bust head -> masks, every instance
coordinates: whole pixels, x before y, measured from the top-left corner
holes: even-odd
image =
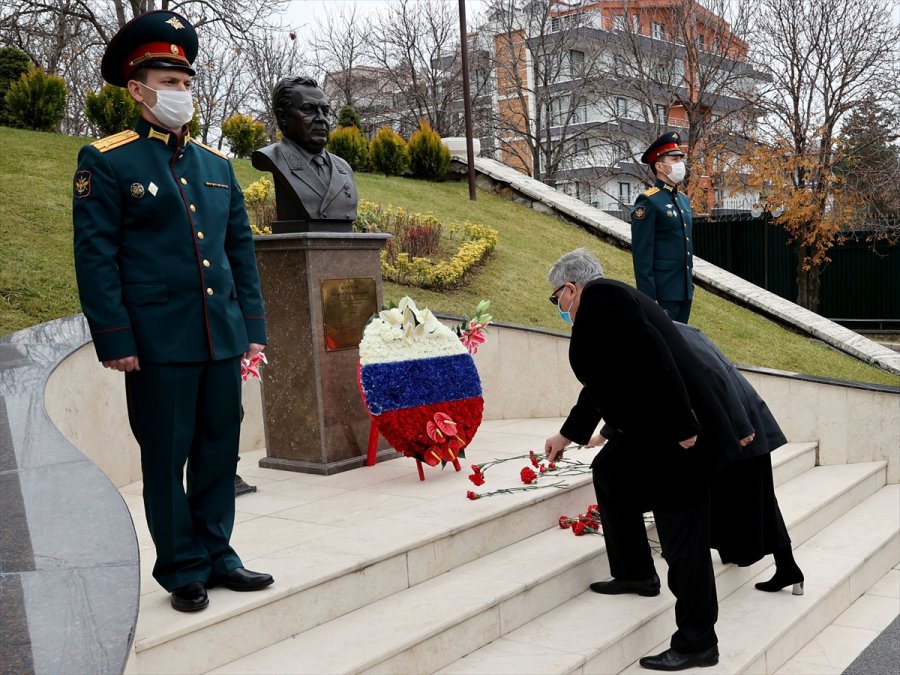
[[[293,76],[281,79],[275,86],[273,92],[273,108],[278,126],[284,137],[296,143],[309,152],[318,153],[325,147],[329,136],[329,122],[330,110],[323,90],[319,88],[315,79]]]

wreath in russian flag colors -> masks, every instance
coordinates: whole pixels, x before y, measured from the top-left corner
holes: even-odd
[[[431,466],[452,462],[465,455],[464,449],[472,440],[482,420],[483,406],[481,383],[471,355],[459,336],[439,321],[427,308],[419,309],[411,298],[405,296],[397,306],[381,312],[366,325],[360,345],[360,387],[365,404],[381,435],[399,452],[408,457],[414,457]]]

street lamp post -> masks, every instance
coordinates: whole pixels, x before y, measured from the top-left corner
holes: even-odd
[[[475,180],[474,155],[472,121],[472,109],[469,86],[468,51],[465,6],[465,0],[459,0],[459,10],[461,45],[461,59],[462,65],[465,129],[467,157],[467,170],[469,190],[469,198],[473,201],[477,200]]]

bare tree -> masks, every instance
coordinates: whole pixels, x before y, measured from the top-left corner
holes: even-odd
[[[583,155],[592,138],[596,138],[597,129],[588,122],[589,117],[602,103],[609,75],[604,35],[598,31],[600,13],[572,2],[572,9],[564,2],[495,0],[489,4],[488,23],[483,29],[494,35],[494,64],[498,101],[494,119],[501,155],[506,161],[553,185],[560,170],[573,165],[578,157]]]
[[[335,11],[328,10],[317,20],[312,43],[313,53],[317,69],[322,73],[326,73],[329,80],[328,94],[339,93],[339,98],[333,101],[334,106],[348,105],[359,108],[360,91],[365,83],[360,81],[359,66],[363,64],[364,55],[369,41],[366,32],[366,21],[355,4],[349,7],[342,5]]]
[[[833,170],[840,157],[836,141],[840,127],[848,113],[871,97],[896,90],[899,27],[888,6],[878,0],[761,0],[760,32],[769,38],[758,42],[757,59],[772,71],[773,83],[763,103],[766,114],[758,136],[759,150],[750,156],[748,182],[761,191],[769,207],[783,207],[783,214],[775,221],[790,234],[797,256],[798,303],[814,311],[818,308],[821,269],[830,261],[828,252],[841,238],[843,225],[851,218],[857,196],[848,187],[847,181]]]
[[[366,58],[382,72],[387,90],[394,98],[394,116],[402,133],[410,133],[417,128],[420,119],[425,119],[441,136],[458,135],[462,128],[462,119],[454,104],[462,99],[462,84],[459,42],[459,23],[456,5],[438,0],[399,0],[381,12],[373,22],[369,34],[369,47]]]
[[[245,103],[249,89],[247,78],[243,74],[245,59],[242,48],[233,46],[222,40],[218,40],[202,46],[196,64],[196,76],[193,83],[193,89],[198,108],[198,117],[200,121],[201,138],[204,143],[216,143],[221,149],[223,138],[219,132],[224,121],[232,115],[238,112],[241,105]]]

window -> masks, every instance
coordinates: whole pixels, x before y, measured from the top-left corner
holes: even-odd
[[[635,34],[640,34],[640,21],[638,15],[634,14],[632,17],[632,29]]]
[[[657,120],[662,123],[666,123],[668,115],[667,114],[667,106],[664,104],[655,104],[655,111]]]
[[[662,23],[652,22],[652,38],[655,39],[660,40],[664,39],[665,27]]]
[[[618,14],[613,16],[613,26],[614,30],[618,30],[623,31],[626,29],[626,20],[624,14]]]
[[[721,189],[714,189],[714,203],[716,207],[720,207],[722,204],[722,197],[723,197]]]
[[[711,123],[715,123],[719,121],[720,120],[722,116],[721,115],[716,113],[712,113],[711,116]]]
[[[702,33],[697,35],[697,41],[698,49],[703,50],[705,49],[705,39],[703,34]]]
[[[585,53],[581,50],[569,50],[568,59],[568,70],[569,77],[573,79],[582,78],[584,75],[584,61]]]
[[[616,99],[615,108],[616,118],[623,118],[627,116],[628,112],[628,102],[626,98],[618,97]]]
[[[618,199],[621,204],[625,204],[627,205],[631,204],[631,184],[626,182],[618,182]]]

